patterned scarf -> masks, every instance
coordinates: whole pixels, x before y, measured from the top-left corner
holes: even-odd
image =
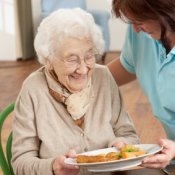
[[[44,71],[47,81],[49,89],[49,93],[53,96],[55,100],[62,103],[66,105],[67,110],[71,116],[73,120],[78,122],[79,124],[79,121],[85,114],[88,109],[91,100],[94,96],[91,82],[91,78],[89,81],[86,87],[81,91],[76,93],[72,93],[72,94],[58,81],[57,77],[54,72],[55,71],[51,71],[46,68],[45,67]]]

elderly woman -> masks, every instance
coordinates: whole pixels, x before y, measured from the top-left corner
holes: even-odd
[[[107,67],[95,64],[95,56],[101,53],[104,43],[100,30],[95,23],[91,15],[80,9],[60,9],[43,20],[38,29],[34,44],[40,63],[45,65],[30,75],[24,82],[16,102],[14,123],[13,124],[13,132],[12,163],[16,175],[70,175],[79,173],[79,167],[65,164],[63,160],[67,157],[75,157],[77,153],[103,148],[110,147],[114,145],[120,145],[124,143],[138,143],[138,139],[132,121],[124,110],[120,94],[115,82]]]

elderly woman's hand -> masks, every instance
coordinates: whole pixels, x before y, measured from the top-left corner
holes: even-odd
[[[75,158],[76,156],[76,154],[74,150],[70,150],[66,155],[57,157],[54,161],[53,164],[53,169],[54,175],[77,175],[79,172],[79,167],[77,166],[69,165],[64,163],[65,158],[69,157],[71,158]]]
[[[141,166],[151,168],[163,168],[167,166],[174,157],[175,159],[175,142],[172,141],[167,139],[161,139],[159,144],[161,145],[159,146],[163,146],[163,150],[158,154],[148,157],[144,159]]]
[[[126,143],[122,141],[118,142],[117,142],[112,145],[112,146],[118,148],[116,149],[120,149],[126,145]]]

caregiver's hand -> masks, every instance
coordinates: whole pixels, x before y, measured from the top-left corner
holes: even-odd
[[[78,166],[70,165],[64,163],[65,158],[69,157],[71,158],[75,158],[76,156],[76,152],[74,150],[70,150],[66,155],[60,156],[55,159],[53,163],[53,169],[54,175],[77,175],[79,172],[79,168]]]
[[[162,146],[163,146],[163,150],[159,153],[145,158],[142,162],[142,165],[141,166],[149,168],[163,168],[167,166],[174,157],[175,159],[175,142],[172,141],[167,139],[162,139],[159,141],[159,145]]]

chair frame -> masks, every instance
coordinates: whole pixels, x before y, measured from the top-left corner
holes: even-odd
[[[14,109],[14,107],[15,103],[13,103],[11,104],[3,110],[0,114],[0,165],[4,175],[14,175],[12,166],[11,165],[11,158],[12,156],[11,152],[12,138],[12,131],[8,137],[6,145],[6,150],[4,151],[2,147],[2,128],[5,120]]]

